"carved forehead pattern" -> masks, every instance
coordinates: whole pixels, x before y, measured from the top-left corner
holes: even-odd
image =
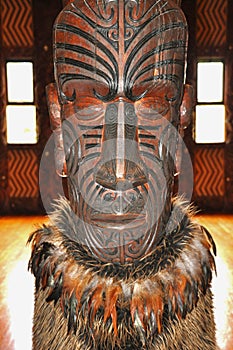
[[[63,1],[63,6],[65,6],[69,3],[73,2],[73,0],[63,0],[62,3]],[[175,3],[180,6],[182,1],[180,0],[174,0],[174,4]],[[111,0],[105,0],[105,3],[113,1]]]
[[[55,25],[55,54],[56,76],[58,85],[66,100],[74,99],[74,91],[69,91],[69,82],[88,82],[96,97],[104,101],[112,101],[118,94],[126,96],[129,100],[137,100],[143,97],[157,81],[171,81],[178,89],[183,80],[185,56],[187,41],[187,31],[185,18],[179,7],[173,2],[163,0],[153,1],[109,1],[77,0],[68,5],[59,16]]]

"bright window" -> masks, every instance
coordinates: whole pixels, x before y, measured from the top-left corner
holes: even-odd
[[[30,62],[7,62],[7,84],[8,102],[11,103],[15,102],[18,103],[27,103],[25,102],[33,103],[34,98],[33,87],[33,64]]]
[[[7,62],[6,66],[7,82],[7,94],[8,102],[6,110],[7,134],[7,142],[10,144],[32,144],[37,143],[36,108],[34,104],[34,94],[33,71],[33,62]]]
[[[31,105],[8,105],[6,110],[7,124],[7,139],[9,144],[33,144],[37,142],[36,119],[36,110],[35,106]]]
[[[223,99],[224,97],[224,63],[221,61],[210,62],[204,61],[206,62],[198,62],[197,69],[197,104],[196,109],[195,132],[195,141],[198,143],[221,143],[225,142],[225,108]]]
[[[225,105],[197,105],[196,110],[196,143],[220,143],[225,141]]]
[[[224,67],[223,62],[199,62],[197,70],[197,99],[199,103],[214,103],[223,101],[223,73]]]

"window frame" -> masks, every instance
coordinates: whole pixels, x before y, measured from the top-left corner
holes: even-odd
[[[24,58],[18,59],[10,58],[5,61],[5,70],[6,92],[6,108],[5,112],[6,122],[6,141],[8,146],[17,146],[17,145],[21,147],[25,146],[29,146],[31,147],[34,145],[38,144],[39,139],[38,130],[37,110],[35,102],[35,66],[33,60],[27,57]],[[33,133],[33,141],[25,140],[25,142],[18,142],[20,141],[13,142],[12,140],[8,140],[8,125],[7,107],[10,106],[15,106],[13,107],[21,106],[25,106],[34,107],[35,111],[35,125],[34,123],[35,129],[33,126],[33,130],[36,134]],[[31,63],[32,65],[32,99],[29,103],[29,101],[9,101],[8,90],[8,77],[7,64],[9,63]]]
[[[198,145],[208,145],[225,144],[226,140],[226,114],[225,93],[225,85],[226,81],[225,77],[226,71],[226,65],[225,61],[222,57],[220,58],[215,58],[211,57],[213,58],[197,58],[196,67],[196,101],[195,116],[193,132],[193,136],[194,142]],[[197,133],[196,135],[197,129],[197,106],[224,106],[225,110],[224,125],[224,141],[218,141],[220,142],[214,141],[213,142],[207,141],[197,141]],[[199,102],[198,99],[198,63],[210,63],[212,62],[216,63],[221,62],[223,65],[223,83],[222,100],[220,101],[212,101],[214,102],[207,101],[203,101]]]

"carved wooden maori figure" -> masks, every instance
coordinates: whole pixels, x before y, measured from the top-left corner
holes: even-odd
[[[36,288],[33,339],[33,349],[82,349],[93,350],[118,349],[181,350],[216,349],[214,324],[210,286],[214,261],[215,246],[209,232],[192,221],[192,209],[179,198],[171,198],[180,130],[188,125],[192,103],[192,89],[184,83],[187,43],[187,24],[180,7],[180,1],[150,0],[75,0],[68,3],[58,17],[54,27],[54,44],[55,82],[47,87],[48,102],[52,128],[55,134],[57,171],[68,178],[69,200],[59,199],[51,216],[51,224],[43,227],[31,235],[32,253],[29,265],[36,278]]]

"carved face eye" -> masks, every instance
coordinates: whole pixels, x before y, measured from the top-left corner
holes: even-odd
[[[105,110],[105,106],[103,102],[95,98],[89,97],[83,97],[77,99],[77,108],[75,109],[77,118],[82,118],[86,120],[89,120],[94,119],[102,115],[104,115]]]
[[[66,119],[73,120],[71,121],[75,124],[81,121],[90,121],[95,120],[99,117],[104,115],[105,111],[105,105],[101,100],[100,102],[97,98],[91,97],[86,96],[86,97],[81,96],[83,97],[76,96],[74,101],[64,104],[62,108],[62,114],[63,120]]]
[[[170,106],[169,102],[164,99],[160,98],[157,98],[149,97],[144,99],[143,99],[137,103],[136,104],[136,112],[141,116],[150,119],[159,119],[167,114],[169,110]]]

